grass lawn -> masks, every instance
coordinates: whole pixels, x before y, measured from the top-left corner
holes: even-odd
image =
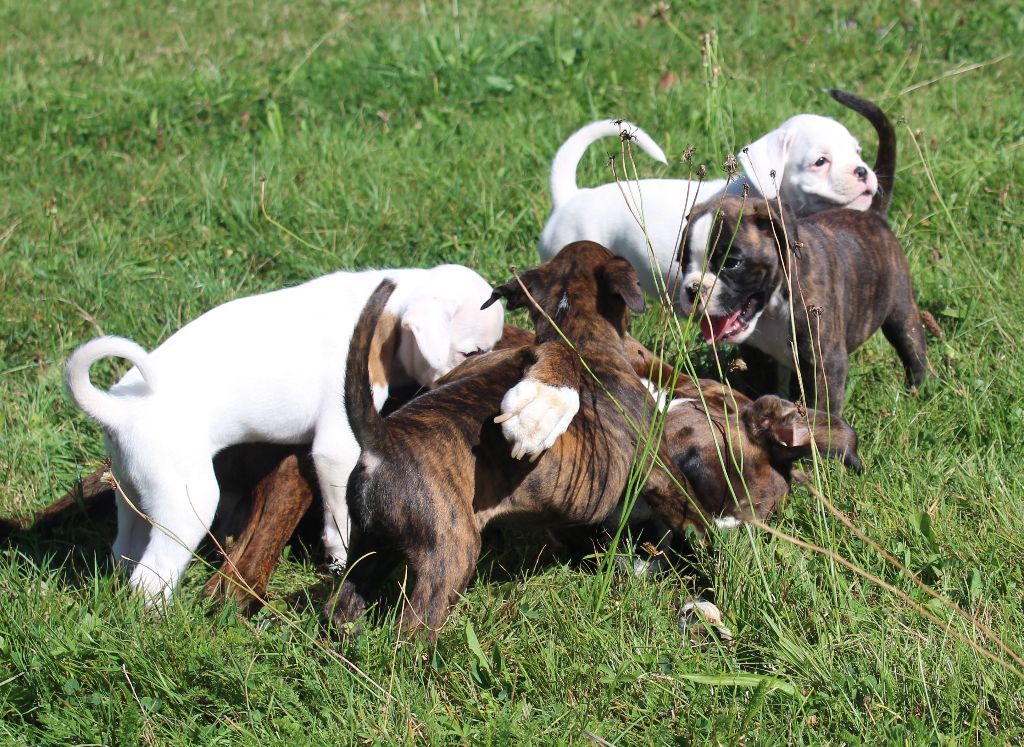
[[[68,1],[63,3],[5,3],[0,19],[0,514],[20,513],[46,504],[101,463],[101,432],[64,396],[61,367],[75,345],[103,332],[129,336],[150,348],[212,305],[344,268],[465,263],[497,282],[536,260],[536,241],[549,209],[548,166],[559,143],[593,118],[625,117],[645,127],[671,156],[667,167],[637,154],[641,174],[683,178],[686,146],[718,177],[725,157],[802,110],[836,116],[873,152],[875,137],[868,124],[820,92],[841,87],[877,101],[899,124],[899,168],[890,220],[909,257],[920,305],[937,316],[947,337],[928,341],[935,376],[916,397],[906,393],[897,356],[879,334],[853,356],[846,414],[861,436],[862,476],[823,464],[815,479],[835,507],[930,586],[1024,653],[1024,340],[1022,277],[1024,154],[1024,10],[1015,3],[756,2],[679,2],[658,16],[649,2],[445,2],[137,3]],[[340,644],[321,635],[318,607],[325,594],[313,555],[291,556],[274,577],[273,606],[249,620],[200,596],[207,569],[193,568],[166,616],[153,620],[108,565],[111,527],[82,524],[59,534],[15,536],[0,547],[0,744],[361,744],[1019,743],[1024,741],[1024,672],[975,626],[920,590],[897,567],[843,525],[812,492],[798,488],[778,518],[778,529],[833,555],[747,529],[722,538],[705,563],[737,642],[686,646],[674,618],[693,588],[687,576],[630,579],[536,561],[541,537],[492,547],[435,648],[403,642],[379,619],[358,642]],[[592,147],[580,167],[580,184],[607,182],[610,142]],[[863,573],[902,591],[937,620]],[[636,326],[649,341],[654,313]],[[717,32],[703,56],[701,33]],[[677,348],[699,350],[696,334]]]

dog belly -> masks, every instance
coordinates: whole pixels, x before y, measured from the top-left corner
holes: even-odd
[[[578,240],[589,240],[605,245],[616,254],[629,260],[637,271],[645,291],[655,296],[657,287],[647,244],[648,236],[662,277],[666,280],[680,272],[673,262],[684,218],[697,197],[705,199],[722,188],[726,182],[718,180],[700,185],[684,180],[647,179],[608,184],[581,191],[552,215],[544,229],[540,242],[540,256],[545,259],[551,258],[565,245]],[[646,236],[638,221],[642,217],[646,225]]]

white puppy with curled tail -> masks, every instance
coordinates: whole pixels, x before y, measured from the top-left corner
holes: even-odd
[[[374,343],[370,367],[375,404],[381,408],[391,386],[412,382],[428,387],[466,357],[492,348],[502,334],[503,314],[499,304],[480,310],[493,288],[476,272],[453,264],[433,268],[334,273],[291,288],[231,301],[201,315],[149,353],[131,340],[104,336],[80,346],[68,360],[65,382],[76,404],[103,427],[113,472],[128,499],[118,496],[118,529],[113,549],[115,560],[131,567],[130,583],[152,603],[168,597],[213,521],[220,497],[211,459],[224,447],[245,442],[310,443],[325,505],[324,543],[334,564],[344,567],[348,534],[346,486],[360,451],[346,417],[343,397],[346,355],[355,323],[372,290],[386,277],[397,284]],[[93,362],[109,357],[125,358],[135,365],[108,392],[95,387],[88,374]]]

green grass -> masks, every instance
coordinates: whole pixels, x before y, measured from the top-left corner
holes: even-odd
[[[643,173],[684,177],[679,157],[688,144],[716,176],[726,156],[801,110],[836,116],[872,147],[870,127],[819,91],[838,86],[869,97],[907,124],[898,128],[900,158],[891,221],[910,259],[920,303],[943,323],[947,339],[929,341],[936,376],[918,396],[907,395],[895,354],[878,335],[853,357],[847,415],[862,437],[863,477],[826,467],[826,493],[856,524],[939,591],[993,628],[1019,653],[1024,645],[1024,480],[1021,476],[1024,372],[1020,246],[1024,243],[1021,9],[1008,1],[973,5],[858,3],[687,3],[651,20],[649,2],[566,5],[543,3],[228,3],[148,6],[113,0],[104,3],[6,4],[0,11],[0,293],[0,510],[10,514],[45,505],[103,458],[99,431],[63,395],[60,369],[75,345],[100,332],[126,334],[149,348],[212,305],[341,268],[463,262],[497,282],[535,261],[535,241],[548,213],[548,164],[561,139],[590,119],[622,115],[646,127],[674,160],[667,168],[637,157]],[[588,732],[614,743],[1007,743],[1024,741],[1024,678],[994,664],[894,596],[829,559],[762,533],[738,531],[704,559],[737,643],[684,647],[674,616],[691,589],[688,577],[616,578],[602,605],[594,606],[602,578],[561,564],[535,564],[539,538],[520,551],[493,546],[434,649],[400,642],[382,619],[356,644],[336,644],[320,634],[315,561],[297,554],[283,565],[271,591],[276,605],[249,621],[200,598],[205,569],[191,571],[167,616],[152,620],[108,568],[109,529],[82,525],[63,535],[17,537],[0,550],[0,742],[14,744],[592,743]],[[925,603],[929,599],[801,489],[777,519],[781,530],[838,553]],[[593,146],[581,166],[580,183],[606,182],[608,146]],[[309,243],[299,243],[261,217],[258,191],[265,176],[268,212]],[[928,603],[955,630],[996,651],[963,621]],[[699,34],[717,30],[715,57],[703,65]],[[286,603],[292,593],[305,589],[315,604]],[[665,91],[657,83],[667,71],[679,80]],[[637,327],[650,340],[652,317]]]

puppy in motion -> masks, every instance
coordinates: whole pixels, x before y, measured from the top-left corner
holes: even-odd
[[[885,177],[880,167],[889,157],[880,147],[874,172],[862,159],[859,141],[840,123],[829,117],[800,113],[740,151],[738,158],[744,174],[730,182],[719,180],[648,179],[614,182],[580,190],[576,184],[576,169],[587,147],[599,139],[612,136],[630,140],[661,163],[667,163],[663,150],[639,127],[621,120],[592,122],[570,136],[557,152],[551,167],[552,212],[542,232],[539,245],[541,259],[549,259],[571,241],[586,240],[598,242],[629,261],[638,272],[645,291],[660,299],[666,290],[677,307],[685,301],[675,262],[686,215],[693,205],[726,193],[741,195],[744,189],[769,199],[779,197],[800,216],[838,207],[866,210],[879,190],[879,181]],[[835,89],[829,93],[842,104],[862,113],[862,99]]]
[[[681,250],[686,300],[682,311],[698,314],[706,342],[743,343],[771,356],[784,370],[796,370],[790,341],[795,328],[796,352],[809,401],[838,415],[843,407],[849,355],[880,327],[901,358],[909,387],[917,388],[927,376],[927,352],[921,316],[916,305],[906,256],[886,220],[895,156],[895,136],[886,116],[875,106],[864,101],[864,112],[876,125],[891,160],[878,197],[867,212],[841,209],[826,211],[798,219],[784,202],[728,195],[698,206],[690,213],[688,233]]]
[[[353,528],[346,578],[325,611],[337,626],[361,617],[396,564],[406,559],[416,579],[400,613],[401,628],[435,638],[457,596],[467,587],[479,555],[482,529],[492,522],[536,522],[549,526],[599,523],[616,507],[626,487],[638,440],[654,410],[653,399],[631,366],[623,346],[630,311],[641,311],[645,301],[635,272],[625,260],[594,243],[582,242],[567,247],[553,259],[496,289],[485,306],[505,297],[509,308],[529,306],[537,334],[533,345],[495,352],[463,364],[443,383],[384,419],[375,411],[367,384],[367,355],[377,320],[392,290],[386,283],[375,292],[359,320],[349,354],[345,397],[347,410],[362,452],[347,489]],[[533,463],[512,458],[495,418],[501,411],[502,397],[524,376],[579,390],[579,412],[563,435]],[[689,497],[685,478],[673,469],[666,449],[656,451],[662,466],[654,465],[640,496],[674,530],[705,527],[705,518]],[[576,350],[565,344],[548,317],[562,330]],[[584,371],[580,358],[586,360],[597,380]],[[544,312],[531,306],[527,292]]]
[[[348,521],[344,490],[360,452],[341,402],[345,359],[355,320],[374,288],[385,278],[396,285],[358,388],[362,393],[372,380],[374,406],[382,406],[390,386],[412,381],[427,387],[468,356],[491,348],[502,334],[501,308],[479,309],[492,290],[487,282],[473,271],[453,264],[430,269],[338,272],[295,287],[235,300],[217,307],[182,328],[151,353],[124,337],[102,337],[84,344],[68,359],[66,383],[76,404],[103,427],[112,471],[128,500],[118,494],[118,529],[113,548],[114,560],[131,567],[130,583],[152,603],[170,594],[213,521],[220,498],[212,457],[226,447],[241,443],[312,444],[312,454],[325,505],[324,540],[327,554],[340,564],[345,563]],[[89,379],[92,363],[110,356],[126,358],[135,365],[108,392],[97,389]]]

